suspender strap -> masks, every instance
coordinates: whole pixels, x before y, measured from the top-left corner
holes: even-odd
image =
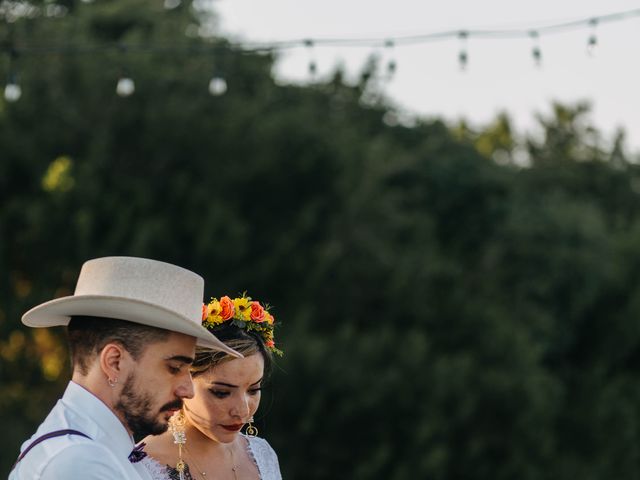
[[[79,435],[86,438],[90,439],[89,436],[79,431],[71,429],[62,429],[45,434],[39,437],[30,444],[20,455],[17,459],[12,468],[12,471],[18,463],[22,460],[31,449],[43,441],[52,438],[67,435]]]

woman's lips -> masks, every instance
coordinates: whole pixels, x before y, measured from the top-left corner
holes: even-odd
[[[225,430],[235,432],[239,431],[243,426],[245,424],[234,424],[232,425],[221,425]]]

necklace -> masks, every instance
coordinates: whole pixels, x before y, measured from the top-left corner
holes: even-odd
[[[206,471],[199,467],[195,461],[194,456],[185,446],[184,449],[186,453],[188,453],[191,460],[191,464],[195,467],[197,473],[203,480],[207,480],[207,475]],[[238,480],[237,473],[237,465],[235,464],[233,447],[231,446],[228,450],[230,455],[231,461],[231,472],[232,470],[234,480]]]
[[[230,454],[231,458],[232,468],[231,466],[232,473],[233,471],[234,480],[237,480],[237,465],[235,464],[234,457],[233,447],[231,446],[229,449]]]

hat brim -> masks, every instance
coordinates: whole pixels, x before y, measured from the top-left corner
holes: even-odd
[[[119,319],[180,333],[195,337],[197,345],[224,352],[242,359],[242,355],[224,344],[205,328],[186,317],[154,304],[128,298],[97,295],[75,295],[55,299],[34,307],[23,315],[22,322],[26,325],[32,327],[68,326],[71,316],[89,316]]]

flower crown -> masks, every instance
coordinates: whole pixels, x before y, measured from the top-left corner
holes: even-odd
[[[275,322],[274,318],[268,311],[270,307],[261,305],[258,301],[254,301],[244,293],[241,297],[232,299],[228,296],[224,296],[219,299],[213,297],[208,304],[203,304],[202,317],[202,325],[209,330],[215,333],[215,328],[227,322],[231,322],[231,324],[241,329],[257,332],[261,337],[267,350],[282,357],[283,352],[276,348],[274,338],[274,326]]]

